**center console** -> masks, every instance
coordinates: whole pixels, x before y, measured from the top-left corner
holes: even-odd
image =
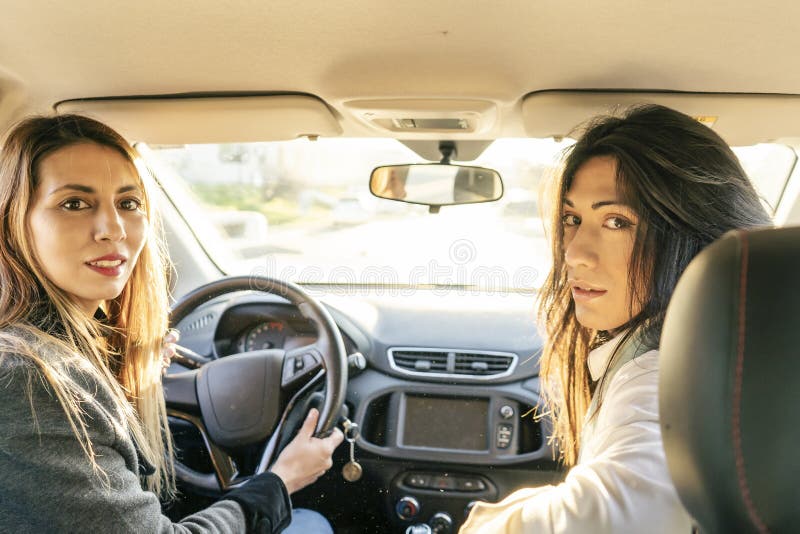
[[[514,407],[517,403],[504,399],[493,399],[489,397],[441,397],[417,393],[398,393],[393,401],[400,423],[398,427],[397,444],[399,448],[435,451],[445,451],[458,454],[483,453],[493,450],[498,452],[516,449],[516,411]],[[501,407],[493,406],[499,402]]]
[[[495,469],[506,465],[511,472],[514,465],[551,457],[551,449],[544,443],[542,423],[534,418],[533,408],[538,400],[536,394],[528,394],[515,384],[488,387],[458,384],[443,385],[414,382],[389,381],[383,389],[372,384],[364,389],[370,392],[368,398],[360,399],[355,417],[362,430],[356,446],[383,459],[398,460],[394,471],[381,470],[386,479],[384,487],[388,487],[387,512],[393,522],[393,532],[404,532],[407,527],[427,524],[434,533],[446,534],[457,530],[475,501],[497,501],[509,485],[498,482]]]

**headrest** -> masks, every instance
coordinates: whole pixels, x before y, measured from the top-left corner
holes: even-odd
[[[660,419],[669,470],[682,502],[704,532],[800,532],[800,347],[800,227],[730,233],[711,245],[692,261],[680,280],[669,305],[660,343]]]

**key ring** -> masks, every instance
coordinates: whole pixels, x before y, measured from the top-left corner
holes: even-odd
[[[343,423],[345,440],[349,442],[353,442],[359,437],[360,433],[358,424],[353,422],[346,418]]]

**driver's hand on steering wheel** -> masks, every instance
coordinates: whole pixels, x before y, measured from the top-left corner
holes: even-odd
[[[319,415],[318,409],[311,409],[297,435],[285,448],[280,454],[270,470],[282,479],[290,495],[291,494],[313,483],[332,466],[332,452],[343,442],[344,436],[339,428],[334,428],[331,434],[323,439],[312,437]]]

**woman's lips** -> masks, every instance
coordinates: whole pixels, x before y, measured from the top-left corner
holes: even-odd
[[[608,291],[604,290],[594,290],[584,289],[573,285],[572,290],[573,298],[577,301],[589,301],[604,295]]]
[[[113,260],[98,260],[84,263],[86,266],[102,275],[110,277],[116,277],[122,274],[124,265],[126,262],[122,259],[115,259]]]

